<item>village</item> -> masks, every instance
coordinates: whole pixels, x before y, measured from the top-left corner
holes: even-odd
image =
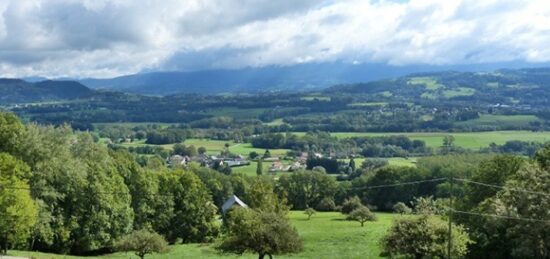
[[[222,152],[218,155],[209,155],[204,153],[193,156],[174,154],[166,159],[167,166],[171,168],[185,167],[190,163],[195,163],[207,168],[218,169],[225,167],[233,168],[240,167],[252,166],[252,162],[269,163],[268,172],[274,174],[281,172],[292,172],[306,169],[306,164],[309,154],[306,152],[302,152],[298,157],[280,156],[272,156],[267,149],[263,155],[257,155],[251,154],[248,156],[244,156],[240,154],[231,154],[226,152]],[[322,154],[314,153],[314,157],[322,157]]]

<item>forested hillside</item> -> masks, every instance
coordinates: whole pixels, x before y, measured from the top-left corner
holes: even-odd
[[[91,92],[78,84],[72,93],[63,88],[54,98],[64,98],[70,96],[81,97],[78,102],[41,103],[22,107],[6,106],[24,118],[43,123],[59,124],[68,123],[80,129],[93,129],[93,123],[118,122],[150,122],[177,123],[193,128],[241,129],[242,134],[247,135],[269,132],[304,131],[318,130],[336,132],[422,132],[445,131],[538,130],[550,129],[548,122],[550,118],[550,69],[503,70],[487,73],[445,72],[413,75],[368,83],[335,86],[323,91],[253,93],[200,95],[196,94],[173,95],[161,97],[115,92],[95,92],[88,98],[82,98]],[[16,80],[22,89],[48,89],[59,92],[50,86],[54,82],[31,84]],[[15,98],[12,91],[6,90],[5,98]],[[31,95],[31,99],[46,98],[50,95]]]
[[[10,104],[25,103],[51,101],[82,99],[91,97],[94,91],[75,81],[43,81],[32,83],[17,79],[0,79],[0,104]]]

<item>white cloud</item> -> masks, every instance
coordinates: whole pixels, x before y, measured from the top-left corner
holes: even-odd
[[[107,77],[143,71],[173,69],[190,70],[213,68],[236,68],[249,66],[284,65],[308,62],[342,61],[351,63],[380,62],[396,65],[419,64],[459,64],[510,61],[550,62],[550,5],[544,0],[463,0],[459,1],[413,0],[407,2],[350,0],[332,2],[280,0],[186,0],[141,1],[123,0],[5,0],[0,2],[0,75],[4,76]]]

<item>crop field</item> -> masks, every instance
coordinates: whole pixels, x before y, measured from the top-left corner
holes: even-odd
[[[301,211],[291,211],[289,216],[292,224],[296,227],[303,240],[304,246],[304,251],[298,254],[279,256],[275,256],[275,258],[380,258],[380,248],[379,243],[381,238],[390,226],[393,219],[401,217],[411,217],[394,214],[382,213],[377,213],[378,220],[374,222],[367,222],[364,227],[360,227],[360,223],[353,221],[346,221],[341,213],[333,212],[319,212],[312,217],[311,220],[307,220],[307,216]],[[212,245],[204,244],[173,245],[170,252],[166,254],[146,256],[146,258],[241,258],[245,259],[252,258],[257,258],[257,255],[250,254],[246,254],[242,256],[230,255],[220,255],[213,249]],[[32,252],[10,251],[9,255],[51,259],[58,259],[65,258],[69,259],[84,258],[88,259],[97,258],[138,258],[132,253],[119,253],[97,257],[82,257],[66,256]]]
[[[507,141],[512,140],[539,142],[543,143],[544,142],[550,141],[550,132],[512,131],[489,131],[487,132],[448,133],[373,133],[339,132],[331,133],[331,135],[340,138],[345,138],[367,136],[367,137],[397,135],[404,135],[414,140],[416,139],[425,141],[428,146],[436,148],[441,146],[444,136],[451,135],[455,137],[455,145],[465,148],[476,149],[487,147],[492,143],[503,144]],[[295,134],[302,135],[306,133],[299,132]]]

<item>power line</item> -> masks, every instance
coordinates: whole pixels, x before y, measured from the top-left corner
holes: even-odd
[[[352,189],[373,189],[391,187],[395,187],[399,186],[412,185],[421,183],[432,182],[436,182],[445,180],[448,178],[437,178],[433,179],[423,180],[416,181],[404,182],[392,184],[378,185],[372,186],[356,187],[352,187]]]
[[[39,188],[21,187],[10,186],[4,185],[0,185],[0,189],[18,190],[39,191],[58,191],[54,189]],[[129,192],[103,192],[99,191],[97,192],[93,192],[89,194],[92,195],[101,194],[110,195],[127,195],[131,196],[133,195]],[[140,193],[135,196],[152,196],[171,197],[175,197],[176,195],[171,194],[151,193],[146,194],[144,193]]]
[[[550,220],[545,220],[529,218],[519,217],[515,217],[492,214],[480,213],[462,211],[458,210],[450,209],[452,212],[462,214],[478,216],[489,217],[500,218],[504,219],[519,220],[534,222],[537,222],[550,223]]]
[[[512,188],[498,185],[483,183],[470,180],[466,179],[456,178],[454,178],[455,180],[468,183],[479,185],[487,187],[497,188],[507,190],[518,192],[522,192],[532,194],[542,195],[548,197],[550,197],[550,195],[549,193],[539,192],[522,189],[516,188]]]

